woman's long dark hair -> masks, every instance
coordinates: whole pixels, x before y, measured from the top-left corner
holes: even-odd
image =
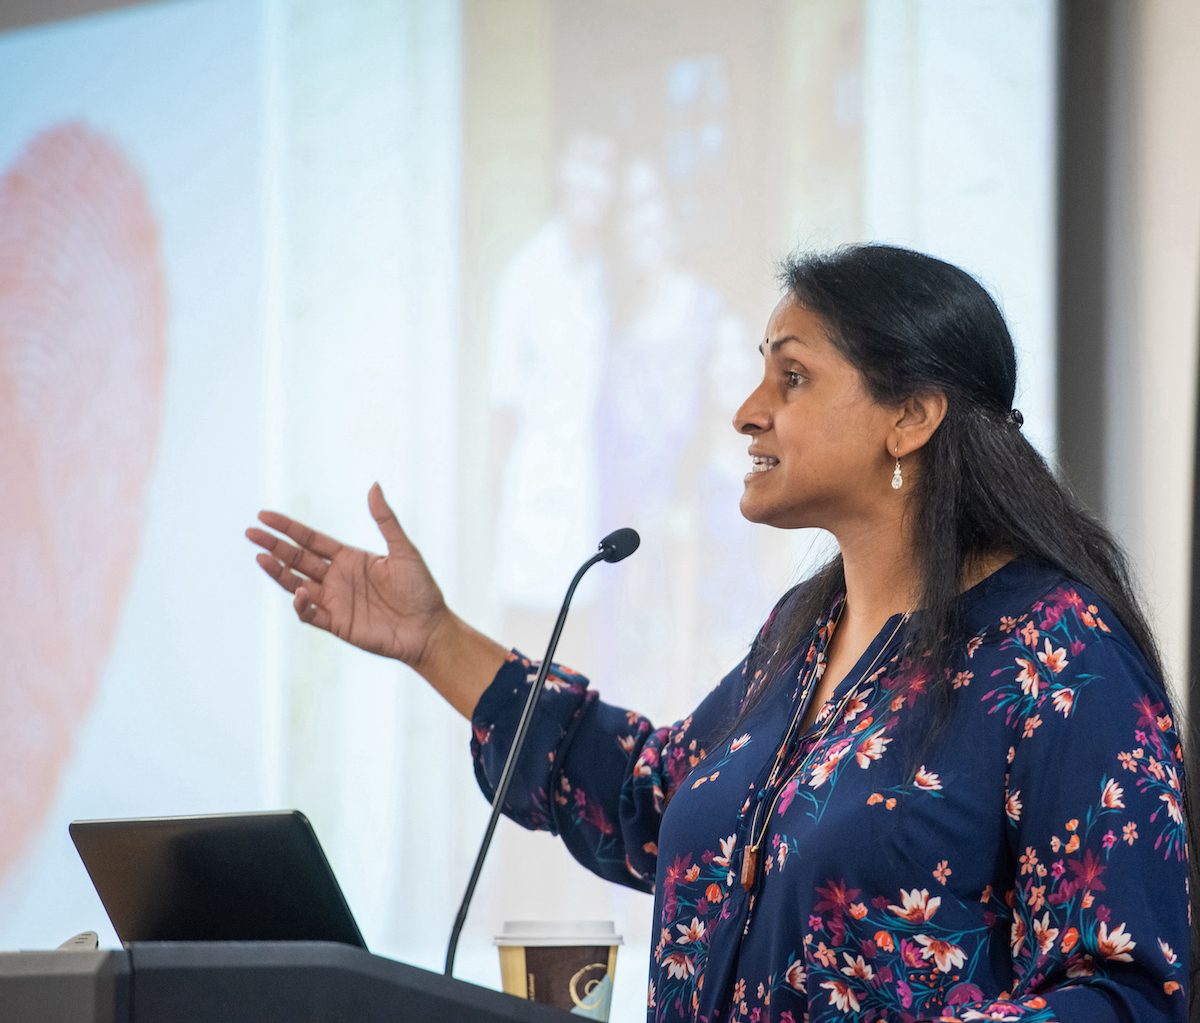
[[[1014,346],[1001,312],[985,288],[965,271],[925,254],[883,245],[854,245],[826,254],[794,256],[784,262],[778,274],[787,294],[824,321],[831,342],[860,373],[870,396],[881,405],[897,405],[916,395],[939,390],[948,400],[945,418],[921,450],[918,469],[908,476],[911,535],[922,574],[920,608],[904,638],[908,652],[927,652],[943,721],[950,693],[944,670],[965,642],[959,599],[966,569],[976,559],[1000,552],[1047,561],[1100,596],[1110,607],[1145,658],[1165,700],[1167,693],[1159,649],[1136,594],[1126,554],[1109,531],[1073,499],[1010,416],[1017,381]],[[748,676],[758,678],[740,715],[743,719],[772,687],[798,644],[819,624],[846,586],[840,554],[794,591],[752,653]],[[1191,996],[1194,1002],[1200,948],[1194,930]],[[1192,820],[1188,781],[1184,794],[1190,846]],[[1200,898],[1191,856],[1192,902]],[[1200,924],[1200,914],[1193,912],[1193,929]],[[935,720],[926,741],[939,730]]]

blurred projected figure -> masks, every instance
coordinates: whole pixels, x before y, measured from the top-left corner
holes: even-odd
[[[499,284],[490,341],[493,450],[492,467],[498,474],[499,508],[494,579],[507,633],[537,650],[544,645],[566,587],[581,560],[593,551],[600,535],[595,464],[595,409],[609,318],[600,240],[612,201],[614,146],[607,138],[581,133],[571,139],[558,166],[558,212],[514,255]],[[576,604],[587,604],[587,593],[581,593]]]
[[[599,645],[605,673],[623,691],[677,697],[696,683],[696,644],[704,645],[698,627],[702,611],[696,600],[707,568],[699,545],[701,522],[698,488],[708,461],[707,436],[702,427],[709,401],[707,367],[717,354],[719,335],[743,336],[718,292],[679,264],[678,240],[660,173],[653,162],[643,159],[632,162],[624,173],[620,227],[623,294],[629,311],[610,342],[599,412],[603,530],[630,523],[644,534],[642,552],[618,573],[605,573],[598,634],[613,640]],[[717,415],[728,433],[728,411]]]
[[[0,547],[6,560],[0,599],[0,878],[38,830],[51,805],[78,728],[90,705],[113,638],[139,544],[146,494],[162,417],[166,306],[156,227],[139,174],[114,144],[84,125],[69,124],[38,134],[0,180]]]

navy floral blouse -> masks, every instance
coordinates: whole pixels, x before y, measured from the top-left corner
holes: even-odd
[[[962,596],[969,640],[939,691],[919,661],[901,660],[901,618],[889,622],[802,736],[795,724],[820,672],[841,601],[792,654],[784,677],[730,733],[755,679],[744,661],[686,719],[664,728],[599,700],[582,676],[558,666],[550,674],[505,811],[524,826],[557,832],[580,861],[604,878],[655,893],[655,918],[648,998],[649,1021],[1046,1021],[1186,1020],[1190,917],[1180,749],[1168,700],[1131,639],[1098,597],[1049,566],[1018,559]],[[491,799],[537,665],[513,653],[475,709],[472,747],[480,786]],[[757,845],[756,870],[742,883],[747,844]]]

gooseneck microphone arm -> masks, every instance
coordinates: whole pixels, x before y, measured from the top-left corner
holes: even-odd
[[[492,801],[492,809],[479,852],[453,926],[446,955],[444,973],[448,978],[452,975],[458,942],[479,877],[514,774],[516,765],[549,670],[567,615],[572,597],[584,574],[599,561],[617,562],[636,551],[641,540],[632,528],[622,528],[608,535],[600,542],[598,551],[579,568],[569,586],[554,627],[546,653],[530,691]]]

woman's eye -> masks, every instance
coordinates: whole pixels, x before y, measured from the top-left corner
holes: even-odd
[[[790,387],[797,387],[803,382],[804,378],[800,373],[793,371],[785,372],[785,382]]]

